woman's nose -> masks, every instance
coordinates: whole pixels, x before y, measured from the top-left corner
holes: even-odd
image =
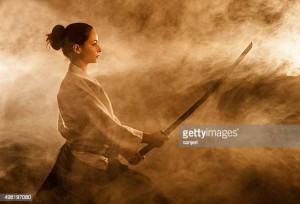
[[[98,45],[98,52],[101,52],[102,51],[100,45]]]

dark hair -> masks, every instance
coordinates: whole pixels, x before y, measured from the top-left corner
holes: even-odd
[[[90,31],[94,28],[90,25],[85,23],[74,23],[69,25],[65,28],[65,27],[61,25],[57,25],[53,28],[51,33],[46,35],[47,37],[46,42],[51,45],[52,48],[56,50],[62,49],[63,54],[67,57],[70,57],[70,55],[73,51],[73,46],[74,44],[83,45],[85,41],[89,38],[89,35]]]

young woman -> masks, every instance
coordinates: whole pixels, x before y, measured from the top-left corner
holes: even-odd
[[[61,84],[57,97],[59,110],[58,129],[62,136],[66,139],[66,143],[61,147],[54,167],[45,181],[34,197],[33,203],[151,203],[170,203],[146,176],[130,169],[125,165],[119,162],[118,158],[119,154],[129,161],[134,161],[135,164],[143,159],[137,151],[142,147],[140,143],[147,143],[158,148],[169,138],[160,131],[150,134],[122,125],[115,115],[109,98],[98,81],[87,74],[88,63],[96,63],[101,51],[98,41],[98,35],[93,27],[85,23],[75,23],[67,26],[56,25],[47,37],[47,43],[56,50],[62,49],[63,54],[70,60],[69,68]]]

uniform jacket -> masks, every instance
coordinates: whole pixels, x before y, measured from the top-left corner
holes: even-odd
[[[114,114],[110,100],[102,87],[97,80],[91,77],[82,69],[72,64],[70,64],[67,72],[61,84],[57,97],[58,105],[59,109],[58,128],[59,131],[66,140],[74,145],[74,150],[72,150],[72,154],[79,159],[92,166],[101,169],[106,169],[107,165],[107,157],[104,155],[108,147],[128,159],[134,155],[141,147],[141,142],[143,133],[140,131],[124,125],[120,123],[119,119]]]

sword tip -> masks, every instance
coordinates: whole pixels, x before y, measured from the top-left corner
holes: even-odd
[[[249,47],[252,48],[253,44],[254,43],[250,42]]]

